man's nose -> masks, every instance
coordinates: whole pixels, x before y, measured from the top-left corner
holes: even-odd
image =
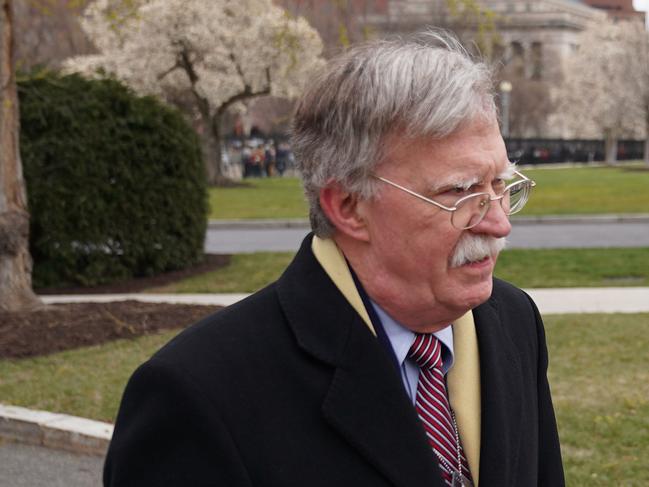
[[[469,230],[475,233],[484,234],[499,238],[508,236],[511,231],[512,226],[509,217],[505,212],[501,204],[501,200],[492,201],[488,210],[481,222]]]

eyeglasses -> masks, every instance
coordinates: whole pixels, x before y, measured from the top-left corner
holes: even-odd
[[[516,170],[516,175],[522,178],[506,186],[501,194],[493,196],[486,192],[473,193],[458,199],[453,206],[446,206],[389,180],[380,176],[371,175],[377,179],[441,209],[451,213],[451,222],[455,228],[462,230],[473,228],[481,222],[489,210],[492,201],[499,201],[504,213],[509,216],[518,212],[526,205],[532,187],[537,184]]]

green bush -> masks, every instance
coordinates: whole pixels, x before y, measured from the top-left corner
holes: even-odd
[[[204,168],[197,136],[178,112],[150,97],[139,97],[114,80],[88,80],[76,75],[47,74],[19,81],[21,128],[20,144],[31,217],[30,245],[34,263],[33,278],[35,287],[70,285],[94,285],[136,276],[146,276],[191,265],[201,259],[206,226],[207,204]]]

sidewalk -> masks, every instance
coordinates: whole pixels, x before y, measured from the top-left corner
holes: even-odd
[[[542,314],[577,313],[622,313],[649,312],[649,287],[614,287],[609,288],[562,288],[530,289],[526,290],[533,298]],[[79,302],[105,302],[129,300],[138,300],[144,302],[213,305],[228,306],[246,297],[248,294],[149,294],[139,293],[135,294],[77,295],[41,296],[42,300],[47,304]]]
[[[103,455],[109,443],[113,428],[111,424],[66,415],[28,409],[0,404],[0,437],[12,441],[61,449],[78,453],[88,453]],[[542,314],[579,313],[626,313],[649,312],[649,287],[628,287],[624,288],[586,288],[530,289],[526,290],[537,304]],[[122,300],[137,300],[147,302],[217,305],[227,306],[245,298],[248,294],[139,294],[40,296],[46,304],[81,302],[106,302]]]

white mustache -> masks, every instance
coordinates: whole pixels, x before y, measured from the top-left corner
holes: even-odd
[[[481,235],[475,235],[467,233],[459,240],[450,262],[451,267],[459,267],[468,263],[480,261],[486,257],[496,255],[506,247],[506,237],[498,238]]]

